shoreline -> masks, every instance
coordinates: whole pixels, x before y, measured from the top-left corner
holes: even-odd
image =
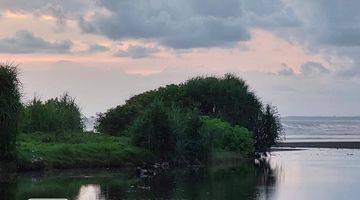
[[[327,148],[346,149],[360,149],[360,140],[359,142],[353,141],[326,141],[322,142],[285,142],[279,143],[273,147],[280,147],[299,148]]]

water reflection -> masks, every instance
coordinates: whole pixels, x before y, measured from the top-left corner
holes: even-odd
[[[87,185],[83,185],[80,187],[79,194],[76,199],[79,200],[105,200],[105,199],[101,194],[101,190],[99,185],[91,184]]]
[[[165,172],[152,177],[144,178],[138,178],[134,176],[132,171],[127,172],[121,171],[110,171],[70,172],[58,174],[46,174],[48,175],[35,174],[19,175],[13,182],[0,185],[0,194],[1,199],[17,199],[40,198],[65,198],[79,200],[99,200],[122,199],[272,199],[274,188],[276,184],[276,170],[272,169],[268,162],[264,162],[257,168],[251,165],[227,166],[210,167],[206,168],[178,169]]]
[[[356,149],[307,149],[300,151],[288,151],[274,152],[271,157],[270,163],[273,169],[281,169],[277,172],[276,185],[272,199],[280,200],[293,199],[291,200],[314,199],[332,199],[336,200],[347,199],[359,199],[360,195],[359,185],[360,183],[360,150]]]
[[[13,174],[9,175],[0,175],[0,199],[5,200],[11,200],[15,199],[16,193],[16,187],[17,189],[16,183],[16,179],[15,175],[11,175]]]
[[[358,187],[360,183],[360,150],[330,149],[309,149],[300,151],[285,151],[273,152],[267,161],[262,163],[257,167],[250,165],[243,165],[221,166],[205,168],[181,169],[172,170],[147,178],[138,178],[134,176],[134,170],[124,171],[68,171],[60,173],[34,174],[21,174],[14,178],[9,177],[1,178],[0,180],[10,180],[5,183],[0,183],[0,199],[11,200],[20,200],[32,198],[55,198],[108,200],[121,199],[238,199],[281,200],[290,199],[294,200],[301,199],[359,199],[360,193]]]

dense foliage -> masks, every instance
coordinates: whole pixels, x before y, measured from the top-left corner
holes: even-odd
[[[79,107],[76,105],[74,98],[70,97],[66,92],[65,94],[57,98],[50,99],[44,102],[36,98],[35,98],[28,104],[23,107],[21,117],[21,128],[22,132],[29,133],[40,131],[43,132],[50,132],[55,133],[69,131],[82,131],[83,127],[82,119]]]
[[[251,155],[253,148],[254,140],[253,140],[251,132],[247,129],[243,127],[237,126],[232,126],[227,122],[220,119],[204,117],[202,120],[203,122],[202,131],[202,135],[210,141],[212,149],[216,150],[218,149],[228,151],[233,151],[240,152],[246,156]]]
[[[1,166],[14,160],[16,156],[15,147],[16,139],[16,135],[18,131],[18,126],[19,110],[21,106],[20,102],[19,81],[17,76],[18,74],[16,67],[12,66],[8,64],[0,64],[0,161]]]
[[[98,166],[122,166],[124,162],[137,163],[151,158],[162,161],[169,161],[176,164],[198,164],[207,161],[215,155],[225,155],[230,152],[244,156],[252,155],[254,151],[265,152],[278,140],[282,129],[279,116],[275,108],[268,105],[264,106],[243,80],[229,73],[223,77],[197,77],[178,85],[173,84],[137,95],[127,100],[125,104],[111,109],[99,116],[96,128],[99,133],[109,135],[84,134],[82,116],[79,108],[74,99],[67,94],[45,101],[35,98],[29,103],[21,105],[20,100],[19,84],[16,68],[9,65],[0,65],[0,158],[1,162],[14,161],[17,153],[18,166],[24,169],[35,169]],[[22,131],[21,138],[18,142],[18,147],[16,151],[16,134]]]
[[[131,125],[128,133],[132,138],[133,142],[135,145],[146,149],[153,153],[156,157],[162,160],[171,161],[182,164],[187,163],[192,163],[206,159],[207,155],[206,144],[200,133],[200,129],[202,125],[199,116],[190,111],[183,111],[174,106],[170,107],[166,107],[161,100],[155,100]]]
[[[17,76],[18,74],[17,70],[15,67],[8,64],[1,64],[0,67],[0,161],[4,162],[8,162],[14,159],[16,155],[15,152],[15,145],[18,123],[19,114],[20,102],[19,81]]]
[[[273,146],[280,138],[280,134],[283,130],[280,120],[280,116],[277,111],[276,108],[269,106],[271,105],[266,105],[265,109],[264,110],[261,114],[260,118],[258,122],[260,124],[256,127],[258,128],[255,132],[255,148],[260,152],[265,152],[269,149],[267,148]]]
[[[133,145],[128,137],[115,137],[98,134],[93,134],[76,132],[72,133],[70,132],[56,135],[52,134],[37,132],[38,133],[22,134],[18,136],[18,147],[17,152],[18,156],[17,160],[18,168],[22,170],[32,170],[61,168],[80,168],[103,167],[122,167],[130,164],[139,165],[152,159],[151,154]]]
[[[243,80],[231,74],[227,74],[222,77],[197,77],[189,80],[184,83],[177,85],[172,84],[158,89],[142,93],[131,98],[123,105],[118,106],[99,116],[97,128],[98,132],[106,133],[112,135],[120,135],[125,133],[129,126],[141,116],[149,105],[156,99],[161,99],[165,107],[171,107],[175,104],[179,109],[186,110],[196,110],[198,115],[221,119],[233,126],[243,127],[250,131],[255,141],[255,150],[258,152],[266,152],[278,139],[282,129],[281,128],[280,119],[272,106],[264,106],[260,100]]]

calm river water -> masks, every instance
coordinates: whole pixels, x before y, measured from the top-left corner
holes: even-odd
[[[257,167],[250,165],[215,167],[204,169],[181,169],[169,171],[150,178],[138,178],[133,175],[133,171],[111,171],[107,170],[95,171],[72,171],[48,174],[22,174],[10,184],[0,185],[0,191],[1,199],[20,199],[52,197],[80,200],[141,199],[264,199],[337,199],[358,199],[360,195],[360,150],[319,149],[308,149],[293,151],[280,151],[272,152],[268,163]]]
[[[269,157],[268,161],[260,166],[246,165],[239,165],[194,169],[180,169],[168,171],[149,178],[139,178],[134,175],[134,170],[112,171],[108,170],[90,171],[70,171],[55,173],[40,174],[36,173],[28,174],[21,174],[9,184],[0,184],[0,199],[11,200],[22,200],[30,198],[43,198],[47,197],[72,199],[77,200],[149,199],[260,199],[278,200],[331,199],[337,200],[346,199],[360,199],[360,150],[330,149],[319,149],[315,148],[289,151],[273,151]],[[283,120],[286,133],[285,137],[287,141],[360,141],[360,118],[287,118]]]

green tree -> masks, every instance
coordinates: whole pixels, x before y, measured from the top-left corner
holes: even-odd
[[[228,151],[234,151],[242,153],[244,156],[248,156],[252,154],[254,149],[253,148],[254,142],[252,134],[247,128],[241,127],[237,125],[233,126],[227,122],[220,119],[206,117],[202,118],[203,124],[201,132],[207,139],[211,145],[213,151],[218,149]]]
[[[255,133],[255,147],[257,151],[262,153],[266,153],[269,149],[272,146],[280,139],[283,129],[280,119],[280,115],[278,113],[276,108],[271,106],[267,104],[258,122],[258,128]]]
[[[203,124],[197,112],[193,110],[186,109],[182,109],[174,105],[170,111],[170,117],[172,125],[172,131],[175,136],[176,142],[175,157],[175,161],[179,164],[198,164],[203,161],[207,161],[210,151],[210,144],[206,137],[201,134],[201,128]]]
[[[18,132],[18,127],[19,111],[21,106],[20,99],[20,90],[19,92],[20,83],[18,77],[18,72],[16,67],[9,64],[0,64],[0,163],[1,161],[0,169],[8,164],[13,162],[16,157],[16,136]]]
[[[209,77],[198,77],[191,79],[185,83],[186,94],[194,103],[199,109],[202,115],[210,116],[223,119],[233,125],[239,125],[247,128],[252,131],[255,128],[259,113],[261,113],[261,109],[262,105],[256,96],[249,88],[245,81],[231,74],[226,74],[223,78]]]
[[[227,122],[232,126],[244,127],[252,133],[255,140],[255,151],[262,151],[266,150],[277,141],[278,136],[281,132],[281,126],[278,114],[274,112],[272,108],[264,106],[259,99],[246,83],[244,80],[232,74],[227,74],[221,77],[209,76],[211,77],[196,77],[177,85],[170,85],[136,95],[131,98],[124,104],[108,111],[99,117],[98,131],[111,134],[120,134],[140,116],[155,99],[161,99],[164,106],[169,108],[173,105],[184,111],[189,110],[196,110],[198,115],[214,118],[218,118]],[[269,124],[272,124],[269,129]]]
[[[133,123],[129,130],[132,140],[135,145],[146,149],[153,153],[156,157],[164,160],[168,160],[172,158],[175,154],[175,144],[176,146],[175,136],[173,135],[170,118],[167,110],[163,103],[159,100],[155,100]]]
[[[41,132],[64,132],[66,131],[79,132],[83,130],[82,116],[79,108],[75,101],[76,100],[66,93],[61,96],[56,98],[50,99],[44,102],[36,98],[35,98],[28,104],[23,107],[20,121],[21,126],[21,130],[26,133]]]
[[[200,132],[202,123],[197,113],[193,111],[181,109],[175,105],[168,107],[160,100],[156,99],[148,107],[131,125],[128,133],[132,138],[132,140],[135,145],[146,149],[153,153],[158,159],[174,162],[178,164],[197,164],[205,160],[208,156],[208,149],[205,141]]]

